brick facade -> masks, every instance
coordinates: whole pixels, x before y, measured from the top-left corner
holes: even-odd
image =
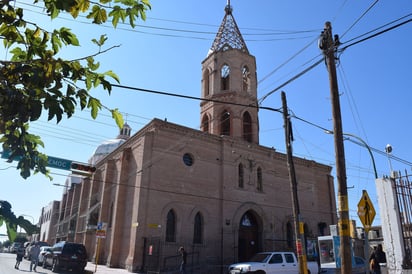
[[[132,271],[152,271],[165,273],[177,269],[179,262],[178,248],[183,245],[189,254],[188,263],[190,269],[204,269],[203,273],[220,273],[219,267],[248,258],[256,252],[267,250],[294,250],[292,197],[285,155],[273,149],[259,145],[256,67],[255,58],[249,53],[228,7],[220,30],[231,31],[229,38],[242,42],[231,46],[229,42],[221,43],[220,31],[207,57],[202,63],[202,101],[200,109],[201,130],[194,129],[157,119],[153,120],[108,155],[98,161],[96,165],[97,170],[92,177],[84,180],[76,192],[65,196],[62,204],[72,201],[71,206],[76,208],[76,213],[69,218],[75,218],[76,229],[73,240],[85,244],[91,259],[99,258],[99,263],[114,267],[122,267]],[[308,239],[329,233],[329,225],[337,223],[334,185],[330,167],[316,162],[294,157],[301,214]],[[106,224],[106,237],[97,244],[96,225],[101,222]],[[230,69],[229,77],[223,73],[226,68]]]

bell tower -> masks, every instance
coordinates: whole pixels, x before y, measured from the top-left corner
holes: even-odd
[[[256,62],[254,56],[250,55],[243,38],[232,14],[232,8],[229,1],[225,8],[225,15],[219,28],[218,32],[206,58],[202,63],[202,92],[201,97],[207,100],[201,102],[201,130],[213,134],[230,136],[237,139],[241,139],[251,143],[259,144],[259,130],[257,100]]]

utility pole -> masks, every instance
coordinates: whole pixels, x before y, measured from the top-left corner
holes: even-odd
[[[285,136],[287,155],[287,163],[289,174],[289,178],[292,195],[293,212],[295,232],[296,246],[297,258],[298,256],[299,272],[301,274],[307,274],[308,272],[307,268],[306,247],[303,222],[301,220],[299,204],[297,188],[297,183],[293,159],[292,149],[292,145],[293,137],[290,119],[288,112],[287,104],[286,100],[286,96],[284,92],[281,93],[283,113],[285,132]]]
[[[324,52],[327,67],[329,74],[330,92],[332,105],[333,121],[333,128],[335,148],[336,166],[336,171],[338,183],[338,209],[339,219],[338,223],[340,239],[340,250],[339,250],[341,261],[341,274],[352,273],[352,260],[351,251],[350,232],[349,209],[346,175],[345,159],[343,139],[343,135],[338,85],[337,82],[335,58],[335,52],[339,44],[339,40],[338,35],[332,36],[332,27],[330,22],[326,22],[319,43],[319,48]]]

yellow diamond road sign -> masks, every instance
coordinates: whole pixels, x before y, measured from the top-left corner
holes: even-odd
[[[363,193],[361,198],[358,204],[358,215],[364,227],[366,233],[370,230],[372,223],[376,214],[375,210],[366,190],[363,190]]]

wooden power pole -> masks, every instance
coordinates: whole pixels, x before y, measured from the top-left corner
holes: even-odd
[[[330,93],[332,105],[334,142],[335,144],[336,172],[338,183],[338,209],[339,219],[338,224],[340,240],[340,246],[339,253],[341,260],[341,273],[345,274],[352,273],[352,261],[351,250],[350,231],[349,208],[346,174],[345,160],[341,114],[338,85],[337,82],[335,58],[335,52],[339,44],[339,39],[337,35],[333,38],[332,33],[332,27],[330,22],[326,22],[319,45],[325,56],[327,68],[329,73]]]
[[[300,209],[299,204],[297,187],[297,183],[293,159],[292,146],[292,130],[289,116],[287,107],[286,96],[284,92],[281,93],[282,101],[282,105],[284,122],[285,132],[285,138],[287,154],[287,164],[292,195],[293,212],[295,232],[296,246],[296,251],[298,259],[299,269],[299,274],[307,274],[308,272],[307,268],[306,247],[303,222],[301,222]]]

